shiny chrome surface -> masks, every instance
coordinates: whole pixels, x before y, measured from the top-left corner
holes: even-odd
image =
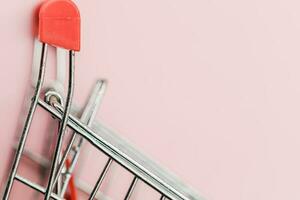
[[[84,124],[78,119],[72,115],[69,115],[68,126],[84,138],[91,144],[111,158],[134,174],[137,177],[169,199],[180,200],[202,200],[203,198],[199,196],[191,189],[179,180],[162,168],[135,149],[127,142],[116,134],[98,123],[94,123],[92,129]],[[57,104],[55,109],[40,99],[38,102],[39,105],[54,116],[60,119],[62,118],[63,108]]]
[[[5,190],[4,189],[3,200],[8,200],[13,184],[18,168],[20,161],[25,145],[26,141],[34,114],[34,113],[36,109],[38,100],[41,92],[42,86],[44,80],[45,72],[46,59],[47,51],[47,44],[44,43],[42,46],[40,53],[41,53],[40,65],[37,83],[36,84],[34,95],[32,99],[28,114],[26,118],[23,130],[19,142],[13,162],[11,170],[9,174]]]

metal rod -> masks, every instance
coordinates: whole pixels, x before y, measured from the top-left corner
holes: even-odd
[[[45,188],[44,188],[37,184],[30,181],[25,178],[22,177],[17,174],[16,173],[15,179],[20,182],[39,192],[43,194],[45,194]],[[51,198],[52,198],[56,200],[64,200],[64,198],[60,198],[60,197],[53,193],[51,194]]]
[[[143,175],[145,183],[151,187],[159,192],[168,191],[172,194],[172,190],[169,189],[169,187],[162,184],[157,179],[141,169],[140,167],[133,163],[128,162],[126,157],[121,154],[116,150],[111,149],[109,145],[104,142],[97,134],[88,127],[80,122],[77,118],[72,115],[69,116],[68,126],[79,134],[87,140],[95,147],[99,150],[119,163],[119,164],[135,174],[139,173],[139,174]],[[61,120],[62,118],[63,108],[58,105],[55,109],[47,104],[47,103],[40,99],[38,102],[40,106],[50,113],[55,117]],[[174,199],[181,199],[179,200],[186,199],[180,197],[176,193],[172,195],[175,195]],[[123,164],[127,161],[129,165]]]
[[[58,166],[58,171],[57,169],[56,175],[54,181],[54,185],[57,183],[60,178],[61,173],[63,170],[65,166],[65,163],[70,152],[72,148],[72,146],[75,140],[75,137],[74,136],[76,135],[74,132],[68,146],[67,147],[64,154],[63,155],[63,156]],[[61,190],[60,193],[62,192]]]
[[[88,102],[82,114],[81,119],[82,122],[87,124],[89,128],[92,124],[94,120],[101,102],[104,93],[105,87],[105,81],[101,80],[102,81],[97,81],[95,86],[91,94]],[[63,183],[60,195],[64,196],[72,174],[74,170],[79,157],[81,148],[83,144],[83,138],[79,136],[79,141],[76,147],[73,148],[75,152],[73,158],[72,158],[70,166],[67,170],[65,179]],[[55,183],[56,182],[58,177],[59,177],[64,165],[67,158],[72,148],[77,136],[75,131],[73,134],[69,143],[66,150],[61,163],[57,172],[56,179]]]
[[[110,157],[116,162],[134,174],[155,190],[162,194],[164,194],[166,198],[174,200],[203,200],[203,198],[198,196],[195,192],[185,185],[180,181],[167,173],[161,168],[154,163],[147,159],[150,165],[144,165],[142,161],[146,159],[145,156],[137,158],[140,160],[136,161],[134,158],[123,151],[113,143],[103,138],[104,135],[115,135],[115,134],[101,125],[96,123],[92,125],[97,131],[97,133],[82,123],[75,117],[73,115],[69,115],[68,126],[79,134],[87,140],[92,145],[105,154]],[[52,116],[62,120],[63,109],[58,107],[60,109],[56,109],[50,106],[42,100],[40,99],[38,103],[41,107],[47,111],[52,114]]]
[[[24,147],[23,156],[25,156],[32,161],[40,165],[44,168],[47,169],[49,166],[50,161],[43,157],[38,155],[33,152],[30,151],[25,148]],[[92,187],[91,187],[86,183],[81,180],[76,179],[76,188],[82,192],[88,195],[90,195],[93,189]],[[107,197],[103,196],[102,192],[101,194],[97,194],[95,198],[95,199],[108,200],[109,200]],[[17,178],[18,174],[17,176],[16,174],[16,180]],[[40,187],[39,185],[38,187]],[[59,198],[61,198],[60,196]],[[45,192],[45,189],[44,190]]]
[[[62,182],[62,178],[60,175],[57,180],[58,181],[53,183],[55,190],[54,190],[56,194],[60,194],[61,190]],[[58,158],[59,160],[57,166],[58,168],[59,166],[60,161],[61,163],[62,157],[62,152],[60,152],[58,156],[60,158]],[[61,125],[61,123],[59,121],[58,126],[58,132]]]
[[[166,200],[166,198],[163,194],[160,199],[161,200]]]
[[[82,192],[87,195],[90,195],[93,189],[90,185],[85,182],[81,180],[77,179],[75,182],[76,184],[76,188]],[[102,193],[100,192],[98,192],[94,199],[101,200],[110,200],[112,199]]]
[[[125,200],[129,200],[131,196],[132,195],[136,185],[138,181],[138,178],[135,176],[128,190],[124,199]]]
[[[67,123],[70,111],[73,94],[74,84],[74,72],[75,64],[74,66],[75,56],[75,52],[71,50],[70,52],[69,50],[69,77],[68,92],[65,104],[65,109],[62,118],[58,134],[58,137],[56,145],[52,164],[48,184],[47,186],[44,200],[49,200],[54,186],[54,182],[57,169],[57,166],[59,162],[59,154],[60,156],[63,140],[64,134],[66,130],[67,126]]]
[[[47,44],[43,43],[42,45],[41,54],[40,66],[38,78],[33,98],[31,100],[31,104],[29,110],[24,126],[19,142],[13,162],[11,170],[9,174],[5,190],[3,196],[3,200],[8,200],[13,184],[17,171],[22,154],[26,141],[29,131],[33,117],[34,113],[36,109],[42,86],[44,80],[45,72],[45,68],[47,49]]]
[[[89,200],[93,200],[95,198],[98,191],[108,171],[111,165],[113,160],[110,158],[109,158],[99,178],[98,179],[96,184],[89,198]]]
[[[35,153],[31,151],[25,147],[23,150],[23,151],[22,155],[26,157],[30,160],[36,163],[42,167],[43,169],[47,169],[49,166],[49,160],[40,155]],[[14,146],[14,150],[15,149],[19,146],[15,145],[17,146]]]

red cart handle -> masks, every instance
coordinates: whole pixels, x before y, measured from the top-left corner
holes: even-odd
[[[79,51],[80,49],[80,14],[78,9],[76,5],[70,0],[47,0],[41,4],[39,15],[39,39],[43,42],[55,46],[70,50]]]

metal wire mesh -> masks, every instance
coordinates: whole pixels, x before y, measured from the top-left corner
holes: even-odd
[[[134,177],[124,198],[126,200],[130,199],[137,183],[141,181],[161,194],[161,199],[184,200],[201,200],[201,198],[187,186],[160,167],[154,162],[143,155],[127,142],[111,131],[98,123],[94,122],[95,113],[103,95],[103,91],[105,87],[105,83],[101,81],[97,83],[91,97],[91,101],[89,102],[80,119],[71,114],[71,103],[74,84],[73,76],[74,70],[74,59],[75,55],[73,51],[69,51],[69,78],[68,93],[65,103],[61,98],[60,94],[53,90],[47,90],[43,99],[41,94],[45,71],[47,44],[43,44],[40,51],[41,57],[40,67],[38,79],[35,91],[18,146],[16,148],[16,153],[8,179],[4,193],[3,199],[8,200],[13,186],[13,182],[17,181],[44,195],[44,200],[55,199],[59,200],[64,199],[64,195],[79,156],[82,145],[85,141],[109,157],[97,181],[89,194],[89,200],[95,199],[100,188],[112,163],[118,164],[133,174]],[[52,160],[46,162],[51,163],[50,168],[50,174],[47,186],[43,187],[23,177],[17,173],[21,158],[24,153],[24,149],[26,141],[35,111],[38,106],[42,108],[59,121],[58,139],[55,142],[56,146]],[[62,150],[62,143],[67,127],[73,131],[72,135],[64,152]],[[69,165],[66,170],[66,164],[69,158]],[[47,101],[42,100],[47,98]]]

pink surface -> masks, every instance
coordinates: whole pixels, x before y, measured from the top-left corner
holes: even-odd
[[[98,119],[112,127],[146,153],[177,174],[209,199],[216,200],[265,200],[300,199],[299,181],[300,177],[300,163],[298,153],[300,149],[299,122],[300,114],[300,49],[299,2],[291,0],[270,0],[238,1],[231,0],[197,1],[164,0],[144,1],[139,0],[117,1],[107,1],[91,0],[77,2],[82,18],[82,49],[77,58],[77,64],[75,101],[81,106],[96,78],[101,77],[109,81],[108,90],[100,111]],[[6,166],[23,106],[24,98],[29,86],[33,43],[32,36],[32,12],[37,1],[28,0],[24,1],[7,1],[0,9],[1,39],[1,66],[0,143],[1,147],[0,162],[0,177],[7,173]],[[104,189],[118,200],[126,191],[126,186],[118,185],[119,190],[115,192],[113,183],[107,182]],[[94,166],[88,165],[90,169],[86,179],[93,181],[101,168],[104,158]],[[130,182],[130,175],[122,172],[115,166],[111,176],[114,181],[123,177]],[[139,186],[140,191],[135,194],[138,199],[144,199],[142,186]],[[31,140],[31,148],[37,150],[36,140]],[[37,130],[42,128],[36,125],[32,133],[38,135]]]

